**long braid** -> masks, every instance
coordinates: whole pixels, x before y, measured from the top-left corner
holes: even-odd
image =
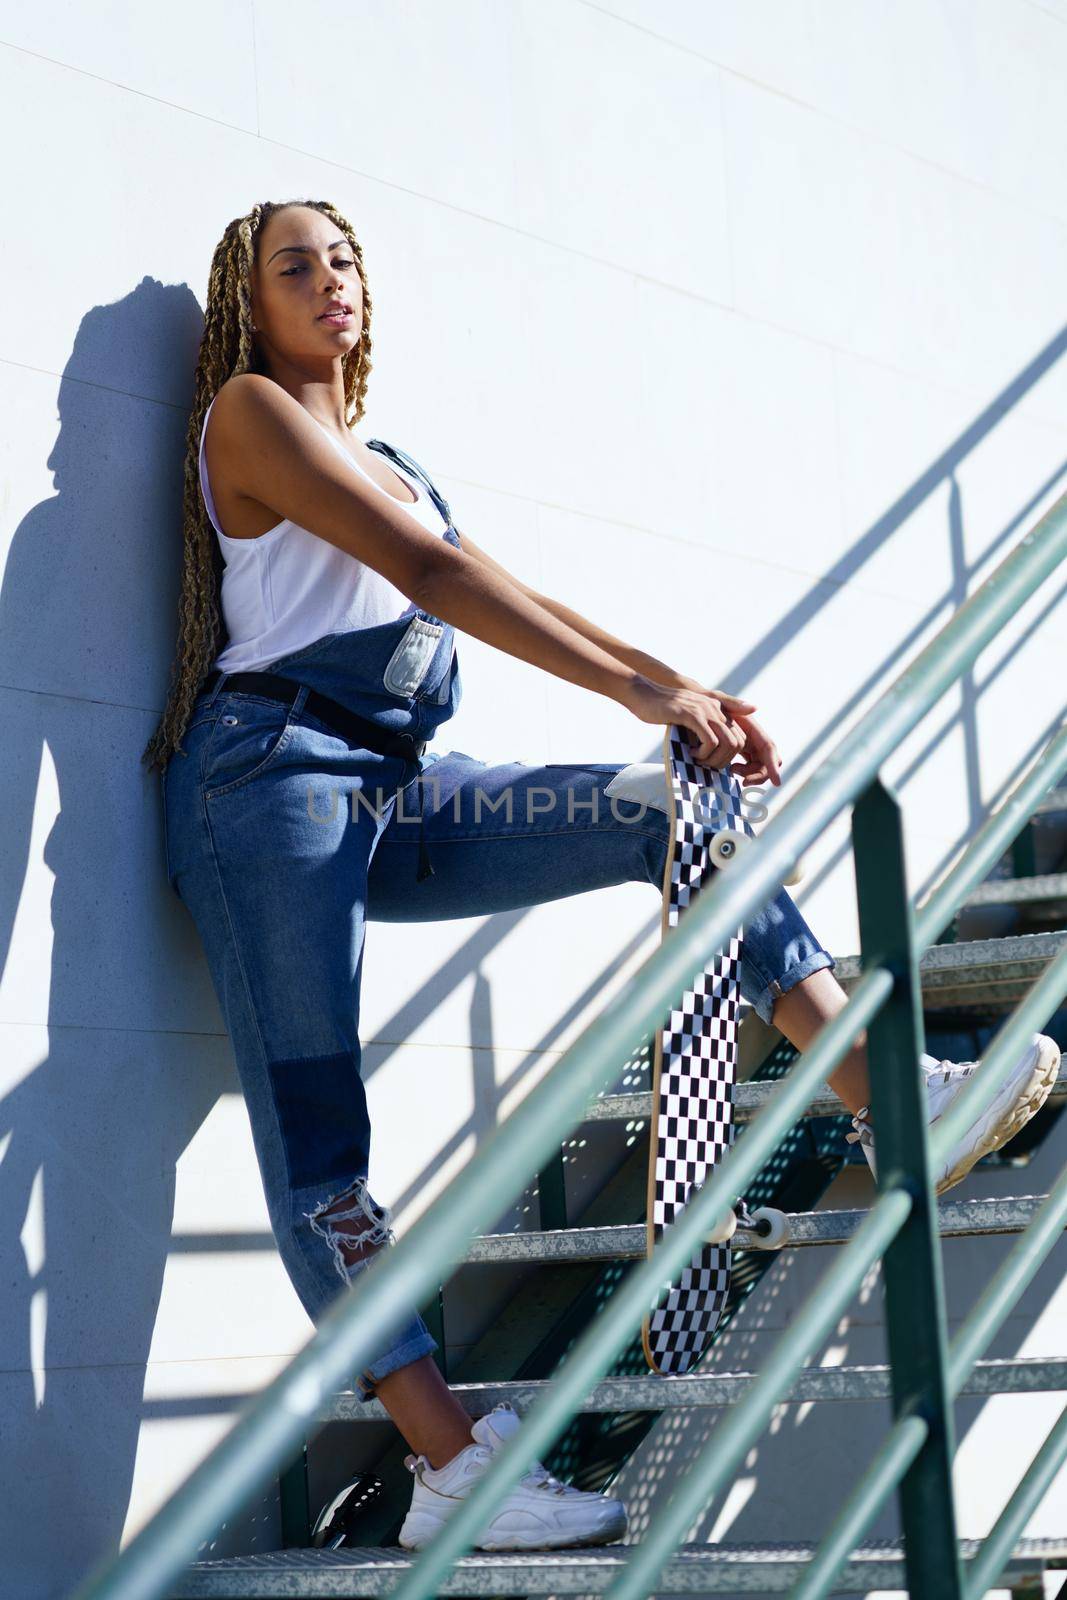
[[[204,326],[194,378],[194,397],[188,424],[183,479],[183,546],[176,649],[163,714],[140,759],[152,771],[163,773],[172,754],[187,754],[180,746],[201,686],[228,640],[221,605],[223,557],[201,493],[198,468],[201,433],[207,409],[224,382],[235,373],[260,370],[251,324],[251,288],[257,236],[271,215],[292,205],[317,209],[332,220],[350,244],[362,285],[362,326],[360,340],[343,363],[346,423],[351,427],[362,418],[371,363],[371,298],[367,286],[362,249],[348,220],[328,201],[292,200],[255,205],[247,215],[230,221],[214,252],[210,266]]]

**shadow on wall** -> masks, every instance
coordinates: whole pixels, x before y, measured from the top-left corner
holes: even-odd
[[[0,918],[10,1046],[0,1134],[0,1273],[7,1288],[0,1311],[0,1432],[9,1469],[0,1523],[6,1582],[13,1600],[48,1600],[122,1539],[142,1421],[231,1413],[247,1398],[244,1392],[145,1404],[142,1391],[167,1258],[194,1249],[274,1250],[271,1235],[232,1234],[197,1240],[171,1238],[176,1163],[221,1094],[239,1093],[232,1057],[191,919],[169,891],[163,867],[158,778],[138,763],[164,697],[173,648],[181,546],[181,489],[191,385],[203,316],[191,290],[144,279],[124,300],[86,315],[59,387],[59,434],[47,461],[57,492],[27,513],[10,539],[0,602],[0,679],[8,695],[9,754],[0,771],[8,843],[0,881]],[[721,679],[724,689],[745,683],[816,620],[828,594],[848,581],[1067,348],[1065,329],[769,632]],[[381,1034],[398,1040],[482,964],[526,912],[491,917],[425,981]],[[476,1076],[477,1111],[458,1138],[493,1126],[501,1098],[531,1069],[522,1067],[501,1087]],[[50,948],[16,925],[25,892],[30,922],[42,900],[36,873],[41,859],[52,874]],[[233,1549],[277,1548],[273,1495],[234,1534]],[[585,1003],[658,924],[658,902],[646,928],[590,974]],[[969,770],[974,815],[982,814],[972,688],[959,709],[972,755]],[[847,703],[791,765],[796,771],[832,732]],[[968,578],[960,559],[957,590],[934,605],[959,599]],[[449,1156],[446,1148],[411,1187],[414,1191]],[[232,1548],[224,1529],[211,1554]],[[390,1059],[388,1049],[375,1052],[374,1071]],[[529,1056],[553,1047],[554,1029]],[[1027,520],[1024,507],[1003,540]],[[477,985],[482,1019],[492,1013]],[[659,739],[643,759],[659,760]]]
[[[218,1032],[189,1049],[188,1019],[213,1004],[209,983],[163,877],[157,782],[138,761],[159,712],[171,658],[180,566],[182,461],[202,314],[192,290],[145,279],[122,300],[86,315],[58,389],[59,432],[47,459],[57,492],[24,515],[9,541],[0,606],[0,671],[9,741],[0,776],[6,844],[0,876],[0,922],[8,1066],[0,1112],[0,1437],[6,1469],[0,1532],[2,1586],[10,1600],[41,1600],[64,1593],[96,1555],[117,1547],[123,1530],[142,1421],[145,1373],[170,1246],[176,1162],[221,1093],[238,1091],[227,1041]],[[229,1398],[198,1397],[188,1410],[198,1416],[232,1409]]]

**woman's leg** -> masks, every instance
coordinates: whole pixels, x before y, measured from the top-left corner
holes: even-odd
[[[628,881],[648,881],[661,891],[672,825],[662,764],[487,764],[459,751],[433,757],[424,774],[425,833],[434,874],[417,881],[419,822],[415,783],[409,784],[378,840],[368,879],[367,915],[371,921],[443,920],[523,907]],[[759,1015],[803,1051],[848,999],[832,974],[833,962],[785,889],[781,889],[746,920],[740,990]],[[865,1029],[828,1081],[850,1111],[857,1112],[868,1100]]]
[[[774,1005],[772,1020],[774,1025],[802,1053],[809,1048],[824,1026],[844,1008],[848,997],[829,969],[821,968],[778,998]],[[867,1056],[867,1031],[863,1028],[844,1059],[826,1081],[854,1115],[869,1104],[870,1096]]]
[[[381,825],[371,805],[356,804],[362,787],[391,794],[407,769],[399,758],[356,757],[343,742],[299,725],[282,759],[257,778],[219,792],[203,792],[198,781],[200,742],[211,735],[216,721],[204,719],[191,737],[192,758],[172,760],[168,794],[171,857],[182,900],[195,920],[231,1040],[254,1140],[270,1220],[281,1258],[305,1311],[315,1324],[388,1239],[387,1219],[367,1191],[371,1128],[362,1076],[359,1025],[367,864]],[[470,1443],[470,1420],[444,1384],[431,1357],[437,1346],[415,1309],[356,1380],[361,1394],[371,1396],[380,1382],[410,1445],[436,1464]],[[257,717],[271,728],[269,705],[233,699],[236,734],[251,740]],[[413,1404],[405,1400],[403,1379],[389,1379],[412,1368]]]

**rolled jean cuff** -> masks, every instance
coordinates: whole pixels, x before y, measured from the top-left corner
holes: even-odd
[[[753,1008],[765,1023],[771,1025],[774,1004],[777,999],[815,971],[824,968],[834,969],[835,962],[826,950],[816,950],[799,962],[787,968],[780,978],[771,980],[751,1003]]]
[[[361,1399],[374,1398],[377,1382],[397,1369],[416,1361],[438,1349],[437,1341],[432,1337],[421,1318],[417,1315],[401,1330],[398,1339],[385,1354],[363,1371],[355,1382]]]

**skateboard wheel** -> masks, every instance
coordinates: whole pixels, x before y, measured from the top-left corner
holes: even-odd
[[[791,886],[801,881],[805,875],[805,863],[802,857],[797,861],[790,874],[783,881],[785,886]]]
[[[790,1238],[790,1228],[786,1214],[777,1208],[769,1207],[757,1207],[751,1214],[755,1234],[757,1239],[756,1248],[774,1250],[782,1248]]]
[[[716,867],[723,868],[736,858],[741,850],[748,842],[748,836],[731,829],[718,831],[712,838],[709,845],[709,855]]]
[[[727,1214],[719,1218],[716,1223],[705,1235],[705,1242],[719,1244],[728,1242],[733,1236],[736,1230],[738,1220],[735,1211],[731,1208]]]

